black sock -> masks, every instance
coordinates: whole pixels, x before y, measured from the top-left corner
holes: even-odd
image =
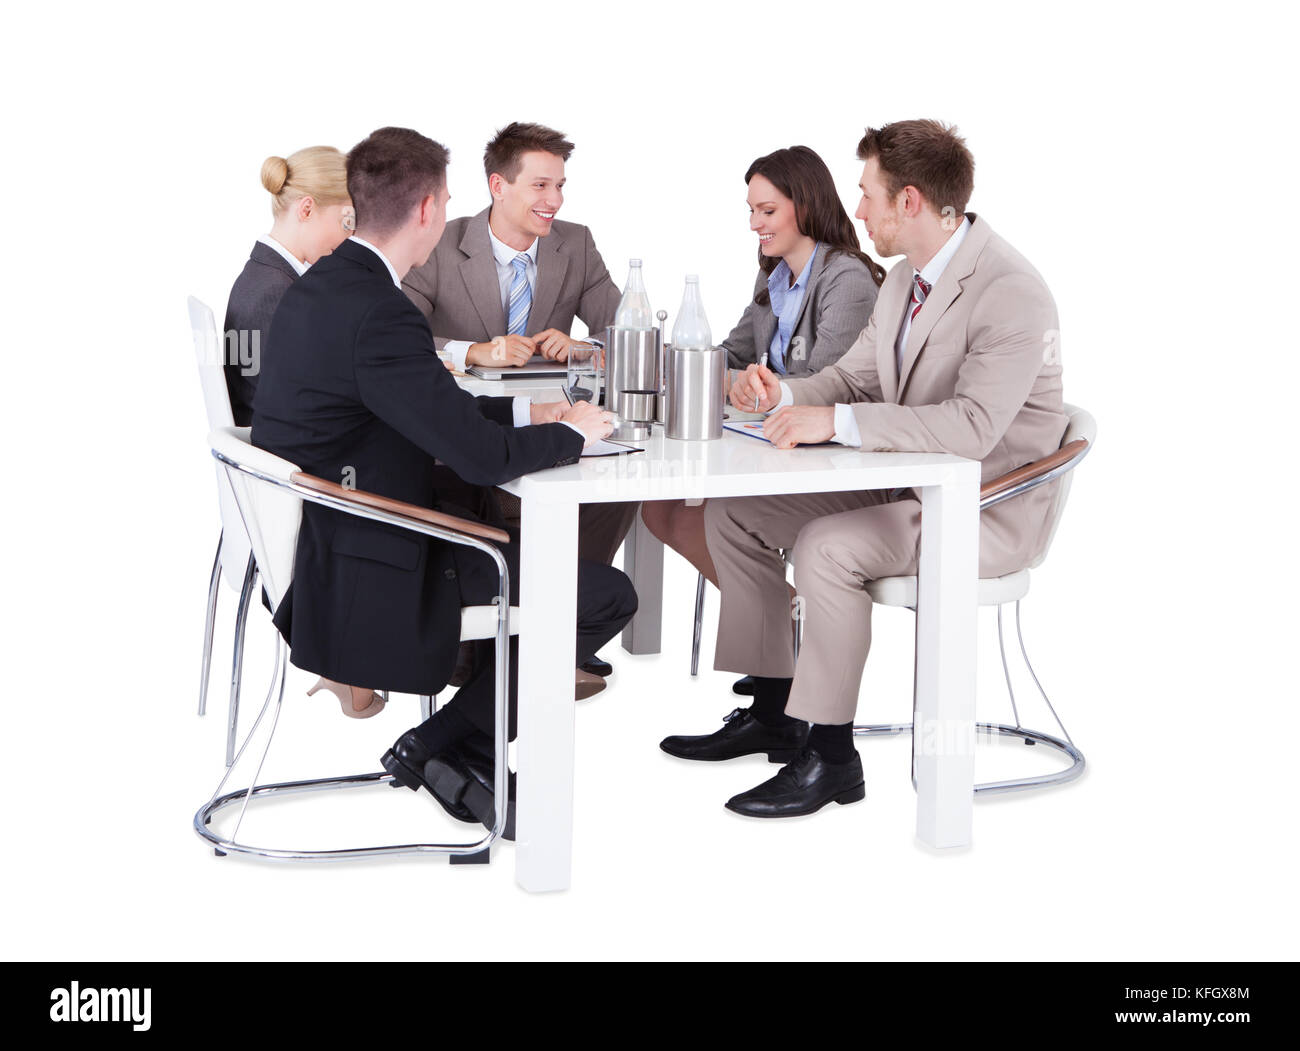
[[[428,720],[413,729],[417,736],[429,751],[433,754],[444,752],[477,731],[475,726],[466,719],[453,707],[445,707],[435,712]]]
[[[826,762],[834,764],[845,764],[851,762],[857,753],[853,743],[853,727],[851,723],[831,725],[814,723],[811,727],[808,742],[808,747],[818,752]]]
[[[753,676],[755,685],[753,701],[749,710],[757,721],[766,726],[777,727],[788,725],[795,720],[785,714],[785,710],[792,684],[792,678],[769,678]]]

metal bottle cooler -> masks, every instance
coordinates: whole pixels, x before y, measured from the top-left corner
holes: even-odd
[[[643,440],[649,437],[656,417],[656,405],[661,389],[663,346],[661,328],[626,329],[610,327],[606,328],[606,408],[616,414],[617,422],[611,437],[617,440]]]
[[[721,348],[697,349],[680,349],[670,346],[665,353],[666,377],[666,434],[668,438],[683,440],[709,440],[722,438],[726,373],[726,354]]]

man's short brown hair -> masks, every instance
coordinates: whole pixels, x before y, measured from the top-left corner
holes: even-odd
[[[574,148],[574,144],[566,139],[562,133],[536,123],[513,122],[498,131],[485,148],[484,158],[485,176],[490,179],[493,173],[499,174],[508,182],[513,183],[522,166],[522,154],[537,151],[550,153],[564,161],[568,160]]]
[[[857,148],[858,160],[865,161],[875,156],[891,200],[907,185],[915,187],[938,214],[942,215],[945,208],[951,208],[959,215],[964,212],[973,190],[974,159],[956,128],[934,120],[923,119],[894,122],[878,129],[868,127]]]
[[[378,234],[387,234],[397,230],[425,197],[437,194],[445,184],[449,152],[446,147],[408,128],[386,127],[375,131],[351,149],[347,157],[347,187],[355,210],[358,229]]]

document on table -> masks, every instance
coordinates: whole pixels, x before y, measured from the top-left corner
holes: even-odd
[[[766,442],[771,441],[762,434],[764,423],[762,419],[744,421],[738,421],[724,420],[723,428],[727,430]]]
[[[643,452],[644,448],[626,445],[606,440],[599,440],[581,452],[581,458],[606,456],[638,452]]]

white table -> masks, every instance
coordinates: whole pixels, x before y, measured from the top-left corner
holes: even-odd
[[[669,441],[658,426],[642,454],[596,459],[527,475],[502,487],[522,499],[520,592],[521,620],[517,754],[516,879],[529,891],[562,890],[570,885],[575,717],[571,647],[554,643],[574,637],[576,617],[577,520],[579,503],[704,498],[911,487],[921,495],[922,521],[918,579],[916,757],[917,837],[931,847],[959,847],[970,843],[973,793],[975,673],[977,616],[979,463],[951,455],[865,452],[833,446],[778,450],[762,441],[728,433],[714,442]],[[642,608],[623,644],[635,652],[658,652],[662,554],[639,525],[626,548]],[[556,400],[558,383],[461,381],[474,393],[527,393],[541,400]]]

